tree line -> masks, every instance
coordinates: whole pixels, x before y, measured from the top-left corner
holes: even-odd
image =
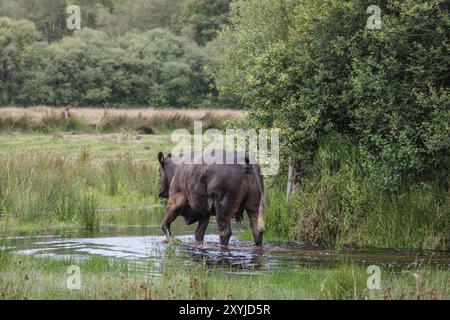
[[[157,28],[166,28],[178,35],[182,34],[197,43],[203,45],[212,40],[216,37],[216,32],[221,25],[226,23],[228,17],[230,0],[88,0],[3,0],[0,4],[0,15],[16,20],[27,20],[33,22],[42,34],[42,40],[52,42],[73,34],[66,27],[66,8],[70,5],[78,5],[81,9],[83,27],[101,31],[112,37],[123,35],[132,30],[145,31]]]
[[[216,44],[213,74],[221,95],[240,99],[251,111],[255,126],[280,128],[284,163],[297,163],[301,168],[317,159],[320,145],[325,143],[330,135],[337,135],[359,147],[357,157],[365,173],[382,189],[401,190],[403,185],[436,178],[448,189],[450,127],[450,2],[443,0],[417,1],[413,0],[395,1],[376,1],[381,13],[379,29],[371,27],[373,12],[369,9],[375,1],[359,0],[329,1],[289,0],[237,0],[232,3],[230,24],[221,32]],[[340,145],[334,145],[334,157],[339,158]],[[343,164],[336,161],[333,170],[338,170]]]
[[[0,5],[0,104],[31,105],[41,104],[52,105],[143,105],[175,107],[221,105],[205,67],[210,61],[209,43],[215,38],[219,27],[227,21],[230,0],[211,1],[207,0],[82,0],[75,2],[81,9],[82,30],[70,31],[66,25],[67,16],[66,7],[73,2],[62,0],[3,0]]]

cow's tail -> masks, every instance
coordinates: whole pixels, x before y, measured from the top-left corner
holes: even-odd
[[[259,191],[261,196],[259,205],[258,209],[257,226],[259,232],[264,232],[265,230],[264,216],[265,206],[265,197],[263,185],[260,172],[257,166],[258,165],[252,164],[252,168],[254,172]]]

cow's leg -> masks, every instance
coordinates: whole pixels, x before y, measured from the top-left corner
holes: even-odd
[[[180,213],[185,205],[186,201],[183,195],[179,194],[176,194],[176,195],[170,198],[168,203],[166,207],[166,212],[165,216],[161,225],[161,227],[166,237],[170,237],[172,236],[170,228],[171,224],[177,217]]]
[[[220,240],[220,244],[223,246],[228,246],[229,240],[232,234],[231,225],[231,220],[234,213],[237,209],[233,207],[231,197],[225,197],[220,201],[215,201],[216,218],[219,232]]]
[[[209,214],[207,217],[200,219],[197,228],[195,232],[195,237],[197,242],[199,243],[203,243],[206,230],[208,226],[210,218]]]
[[[220,243],[223,246],[228,246],[229,240],[232,234],[231,225],[231,218],[226,216],[217,216],[217,222],[219,231]]]
[[[261,246],[263,241],[263,232],[260,232],[258,226],[258,212],[256,211],[251,211],[247,210],[247,211],[249,218],[254,239],[254,241],[257,246]]]
[[[258,214],[260,203],[261,197],[258,191],[249,192],[245,201],[244,207],[246,211],[250,221],[250,225],[252,230],[254,241],[257,246],[261,246],[263,241],[263,233],[258,227]],[[250,190],[257,190],[256,181],[250,186]]]

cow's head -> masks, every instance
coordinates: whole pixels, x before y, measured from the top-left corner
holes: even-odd
[[[160,186],[159,197],[164,198],[168,198],[169,196],[170,185],[175,172],[176,167],[172,159],[171,153],[165,157],[161,151],[158,155],[158,160],[160,164],[160,169],[159,167],[160,175]]]

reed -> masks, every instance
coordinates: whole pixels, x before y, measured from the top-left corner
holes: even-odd
[[[97,229],[101,222],[98,211],[102,208],[119,205],[124,206],[146,203],[159,203],[156,198],[159,178],[157,167],[134,159],[128,155],[118,157],[114,160],[103,160],[91,161],[86,150],[82,150],[78,158],[61,155],[34,153],[36,154],[0,154],[0,204],[1,212],[6,216],[13,219],[19,224],[34,223],[48,226],[60,222],[72,223],[90,229]]]
[[[367,275],[365,267],[351,264],[343,264],[324,267],[300,267],[290,272],[275,272],[265,273],[251,272],[245,275],[239,275],[226,269],[209,268],[200,264],[195,264],[182,268],[170,262],[165,263],[165,270],[161,276],[153,276],[148,272],[152,266],[144,266],[136,262],[119,259],[109,259],[101,257],[93,257],[84,260],[40,258],[29,256],[18,256],[0,250],[0,299],[127,299],[131,300],[142,299],[184,299],[188,300],[221,299],[230,300],[281,299],[285,300],[302,299],[349,300],[360,299],[383,299],[387,300],[416,299],[450,299],[450,292],[447,284],[450,279],[449,270],[437,270],[426,268],[407,270],[402,272],[386,271],[381,273],[381,290],[369,290],[366,285]],[[66,286],[67,277],[66,270],[72,264],[80,267],[82,279],[81,290],[69,290]]]
[[[63,108],[33,107],[35,108],[0,108],[0,131],[19,132],[53,133],[58,132],[91,133],[97,132],[106,133],[129,131],[144,134],[164,133],[170,130],[182,128],[192,130],[194,121],[203,121],[205,129],[212,128],[222,128],[228,119],[241,118],[245,113],[231,110],[197,110],[163,109],[159,110],[153,109],[97,109],[93,108],[73,109],[68,110]]]

